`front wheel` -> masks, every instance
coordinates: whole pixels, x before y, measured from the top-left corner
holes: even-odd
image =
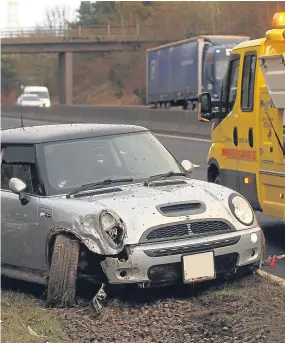
[[[215,180],[214,178],[214,183],[219,185],[223,185],[222,180],[219,174],[218,176],[216,176]]]
[[[77,270],[79,257],[80,245],[79,241],[67,235],[58,235],[55,240],[49,276],[47,295],[47,305],[60,305],[64,307],[72,307],[75,300],[76,290]]]

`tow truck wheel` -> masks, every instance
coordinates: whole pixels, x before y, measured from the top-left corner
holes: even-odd
[[[216,184],[223,185],[222,180],[219,174],[218,177],[217,175],[215,179],[214,180],[215,185]]]
[[[67,235],[58,235],[55,240],[50,269],[47,296],[47,305],[59,305],[65,307],[72,307],[75,300],[76,290],[77,270],[79,257],[80,245],[79,241]]]

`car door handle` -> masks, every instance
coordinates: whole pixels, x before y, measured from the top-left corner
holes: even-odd
[[[248,133],[248,142],[250,147],[253,148],[254,142],[253,133],[253,129],[254,128],[250,127]]]
[[[238,131],[237,127],[234,127],[233,134],[233,141],[235,146],[239,145],[238,144]]]

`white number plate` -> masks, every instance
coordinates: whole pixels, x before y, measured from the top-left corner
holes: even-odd
[[[207,252],[205,253],[201,253],[190,255],[186,255],[182,257],[183,269],[183,277],[184,283],[188,283],[197,282],[201,281],[214,279],[216,278],[214,260],[214,252]]]

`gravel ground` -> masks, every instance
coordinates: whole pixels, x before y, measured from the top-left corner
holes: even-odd
[[[79,301],[75,308],[70,309],[54,308],[45,308],[43,298],[44,288],[38,287],[25,283],[18,283],[14,281],[2,282],[1,309],[1,333],[3,343],[82,343],[181,343],[204,343],[208,342],[221,343],[239,342],[264,343],[285,343],[285,288],[257,275],[234,281],[217,281],[199,284],[194,287],[179,286],[175,287],[151,289],[139,289],[135,287],[130,287],[121,292],[120,296],[108,296],[102,312],[96,316],[94,309],[90,303],[90,294]],[[85,295],[94,291],[88,287],[82,289]],[[35,331],[37,335],[30,331],[29,327]]]
[[[174,343],[195,342],[200,343],[213,342],[217,343],[244,342],[256,343],[260,342],[285,343],[285,289],[256,275],[229,283],[221,282],[209,283],[192,289],[188,287],[148,290],[130,290],[119,297],[109,299],[102,312],[99,316],[95,316],[91,307],[68,309],[51,309],[59,313],[66,336],[61,338],[63,342],[126,343]]]

